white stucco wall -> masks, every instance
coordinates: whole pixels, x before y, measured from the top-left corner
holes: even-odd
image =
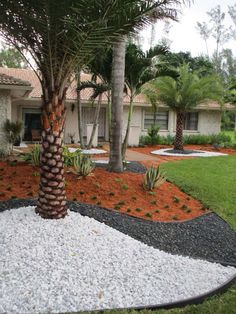
[[[3,127],[4,123],[7,119],[11,119],[11,100],[10,91],[6,90],[0,90],[0,149],[2,149],[7,152],[9,148],[8,142],[7,142],[5,134],[3,131]]]

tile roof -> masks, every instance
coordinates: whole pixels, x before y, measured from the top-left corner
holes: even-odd
[[[31,86],[30,82],[27,81],[23,81],[22,79],[14,77],[15,76],[11,76],[0,72],[0,85],[4,85],[19,86]]]
[[[5,68],[0,67],[0,86],[1,84],[1,77],[7,77],[11,80],[13,84],[16,83],[23,85],[26,84],[33,87],[33,89],[28,97],[35,98],[41,98],[42,92],[41,85],[35,73],[30,69]],[[201,104],[196,108],[207,110],[222,110],[221,106],[216,102],[209,102],[207,103]],[[76,86],[76,81],[74,80],[69,88],[67,92],[67,100],[72,100],[72,101],[77,99]],[[140,95],[136,96],[134,100],[135,104],[140,105],[150,106],[144,95],[140,94]],[[89,101],[92,94],[92,89],[86,89],[81,92],[81,97],[82,101]],[[90,80],[92,75],[82,73],[81,78],[82,81]],[[235,110],[235,106],[229,104],[225,104],[223,109]],[[129,97],[125,95],[124,99],[124,103],[129,103]],[[103,95],[103,102],[107,102],[106,95]],[[162,105],[161,107],[166,107]]]

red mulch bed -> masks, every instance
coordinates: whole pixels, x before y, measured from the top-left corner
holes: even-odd
[[[95,204],[107,208],[122,212],[133,216],[155,221],[178,221],[189,220],[202,215],[208,212],[201,203],[184,193],[179,188],[168,182],[165,183],[160,187],[151,192],[144,190],[142,185],[144,176],[143,174],[127,173],[117,174],[108,172],[103,169],[97,168],[92,176],[80,180],[77,175],[70,173],[66,173],[66,187],[68,200],[75,200],[91,204]],[[7,200],[13,198],[28,198],[37,197],[39,180],[39,169],[31,166],[23,162],[18,162],[12,165],[5,162],[0,162],[0,200]]]

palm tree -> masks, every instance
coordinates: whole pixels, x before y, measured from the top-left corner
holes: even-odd
[[[135,97],[141,93],[141,88],[143,84],[155,77],[158,73],[157,69],[159,62],[157,61],[159,57],[166,54],[168,50],[168,48],[164,46],[160,45],[150,48],[145,54],[139,47],[134,44],[129,44],[126,49],[125,64],[125,82],[126,92],[130,100],[129,104],[129,108],[127,124],[126,131],[122,147],[122,152],[123,160],[125,159],[125,155],[128,143],[133,110],[134,101]]]
[[[62,218],[67,214],[66,195],[62,151],[64,128],[66,113],[65,102],[67,90],[75,68],[82,67],[92,59],[98,48],[104,47],[130,32],[136,27],[141,27],[149,21],[149,13],[155,10],[162,12],[165,7],[172,14],[172,8],[168,9],[168,5],[172,4],[173,0],[154,1],[135,0],[90,0],[44,0],[40,1],[30,0],[0,0],[0,35],[20,52],[30,64],[32,59],[40,72],[35,71],[42,87],[42,145],[41,170],[39,196],[36,212],[45,218]],[[31,55],[31,61],[23,54],[26,49]]]
[[[184,151],[183,142],[183,134],[185,113],[194,108],[199,104],[211,100],[221,101],[223,94],[223,87],[218,77],[214,75],[199,77],[197,73],[190,71],[189,64],[184,64],[176,70],[178,75],[176,78],[168,76],[159,77],[148,82],[143,90],[144,94],[156,101],[162,102],[175,111],[177,116],[176,127],[176,134],[174,146],[174,150],[179,151]]]

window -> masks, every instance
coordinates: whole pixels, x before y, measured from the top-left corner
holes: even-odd
[[[190,112],[186,113],[184,121],[184,130],[198,130],[198,112]]]
[[[167,111],[160,111],[156,113],[156,122],[155,120],[154,113],[151,111],[145,110],[144,119],[144,129],[147,129],[151,127],[155,122],[160,126],[160,130],[168,130],[168,120],[169,112]]]

